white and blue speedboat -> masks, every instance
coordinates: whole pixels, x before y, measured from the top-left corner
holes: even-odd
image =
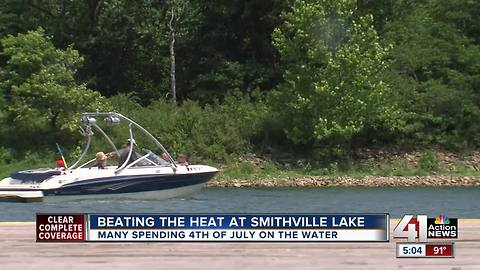
[[[0,199],[16,198],[20,199],[31,200],[66,198],[101,198],[112,197],[150,199],[163,199],[187,196],[197,191],[219,171],[215,167],[204,165],[196,165],[178,164],[160,142],[147,130],[132,120],[118,113],[106,112],[82,113],[80,130],[87,142],[78,160],[66,169],[38,169],[14,172],[8,177],[0,181]],[[113,149],[112,155],[120,157],[121,153],[111,139],[100,125],[103,121],[106,125],[116,125],[124,122],[128,124],[129,135],[128,142],[135,142],[134,131],[143,133],[149,139],[162,151],[161,157],[150,150],[136,146],[128,147],[128,156],[122,164],[102,167],[94,166],[96,159],[85,160],[95,131],[104,136]]]

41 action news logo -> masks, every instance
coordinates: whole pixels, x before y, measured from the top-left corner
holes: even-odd
[[[408,238],[408,242],[415,242],[416,238],[420,242],[427,242],[427,239],[454,239],[458,237],[458,218],[448,218],[447,216],[441,215],[435,218],[429,218],[425,215],[417,215],[416,217],[413,215],[405,215],[395,228],[393,233],[395,238]]]

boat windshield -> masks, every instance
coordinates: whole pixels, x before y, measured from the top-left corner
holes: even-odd
[[[151,151],[149,150],[146,151],[149,152],[149,156],[148,159],[149,159],[155,163],[159,165],[166,165],[170,166],[171,164],[171,162],[160,157]]]

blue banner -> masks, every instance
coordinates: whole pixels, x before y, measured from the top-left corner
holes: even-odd
[[[388,230],[388,214],[88,214],[89,229],[381,229]]]

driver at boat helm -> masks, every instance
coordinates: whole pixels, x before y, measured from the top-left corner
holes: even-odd
[[[120,154],[118,167],[121,167],[126,160],[127,160],[130,149],[130,147],[136,146],[137,145],[135,140],[133,139],[128,139],[126,144],[123,148],[119,150]],[[127,165],[131,163],[137,159],[138,158],[138,154],[133,150]]]

